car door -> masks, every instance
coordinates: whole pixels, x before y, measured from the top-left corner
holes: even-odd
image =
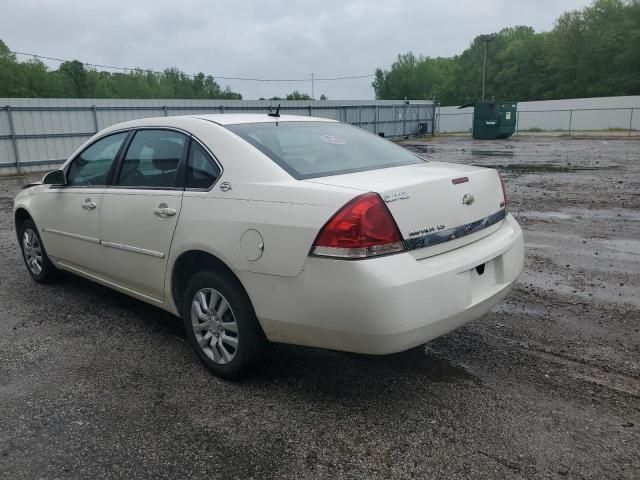
[[[97,272],[100,252],[99,218],[102,198],[119,153],[129,132],[121,131],[101,138],[92,143],[74,158],[66,169],[67,184],[63,186],[50,186],[37,200],[37,221],[48,254],[63,263],[86,271]]]
[[[127,288],[157,299],[163,299],[165,273],[172,239],[180,212],[184,187],[184,167],[189,137],[182,132],[166,129],[141,129],[136,131],[119,163],[112,183],[103,194],[100,215],[100,236],[103,249],[101,256],[101,270],[107,278]]]

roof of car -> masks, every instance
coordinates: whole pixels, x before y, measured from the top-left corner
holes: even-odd
[[[273,117],[266,114],[203,114],[171,116],[154,117],[131,120],[112,125],[104,129],[101,133],[107,133],[126,128],[165,127],[182,127],[186,128],[189,122],[198,121],[206,121],[214,123],[221,126],[238,124],[265,123],[269,123],[273,124],[287,122],[337,122],[334,120],[323,118],[304,116],[283,115],[279,117]]]
[[[311,121],[336,122],[336,120],[308,116],[282,115],[278,117],[274,117],[270,116],[265,113],[261,114],[241,114],[231,113],[229,114],[203,114],[189,115],[189,117],[198,118],[216,123],[220,125],[227,125],[251,123],[266,123],[289,122],[300,122],[302,121],[307,122]]]

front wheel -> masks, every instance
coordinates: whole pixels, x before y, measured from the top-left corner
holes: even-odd
[[[58,271],[48,257],[37,228],[32,220],[28,219],[20,225],[19,232],[20,244],[24,261],[31,276],[35,280],[40,283],[50,283],[56,279]]]
[[[236,379],[247,373],[260,354],[265,342],[264,337],[247,294],[237,281],[224,273],[213,271],[203,271],[193,276],[187,285],[183,299],[182,314],[187,335],[194,349],[205,365],[217,375],[229,379]]]

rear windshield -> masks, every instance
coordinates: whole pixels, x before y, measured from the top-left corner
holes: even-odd
[[[283,122],[279,123],[260,123],[228,125],[227,128],[259,149],[296,179],[305,179],[413,164],[422,163],[424,160],[398,145],[358,128],[340,123],[324,122]]]

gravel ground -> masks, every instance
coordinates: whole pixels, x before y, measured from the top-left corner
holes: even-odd
[[[71,275],[51,286],[36,285],[28,276],[20,257],[11,216],[12,198],[26,178],[0,178],[0,477],[5,478],[306,478],[547,478],[640,479],[640,140],[521,137],[495,142],[458,137],[406,141],[408,147],[433,159],[498,167],[505,175],[513,211],[525,230],[527,249],[526,269],[511,295],[485,317],[415,350],[384,357],[368,357],[280,345],[274,346],[253,377],[241,383],[228,383],[210,375],[191,351],[179,321],[164,312]]]

